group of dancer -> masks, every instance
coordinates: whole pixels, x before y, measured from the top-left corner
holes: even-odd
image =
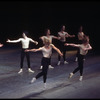
[[[22,73],[23,71],[23,64],[24,58],[26,55],[28,67],[28,71],[33,73],[35,72],[31,69],[30,64],[30,57],[29,52],[33,52],[42,51],[43,56],[41,60],[41,64],[40,69],[42,69],[42,71],[36,75],[36,76],[32,78],[31,83],[35,82],[39,77],[43,76],[43,80],[44,86],[46,89],[46,84],[48,68],[53,68],[55,67],[51,66],[51,62],[52,50],[53,48],[58,54],[58,64],[56,65],[60,65],[61,63],[61,57],[63,57],[64,64],[68,64],[68,62],[66,60],[66,46],[71,46],[79,48],[77,54],[76,58],[78,62],[78,66],[74,71],[69,74],[69,78],[70,78],[78,71],[80,71],[80,76],[79,80],[82,81],[83,77],[83,67],[84,61],[84,57],[87,53],[89,49],[90,51],[92,48],[89,42],[89,36],[85,35],[82,31],[82,25],[80,28],[80,32],[79,30],[78,37],[79,41],[81,41],[81,43],[77,44],[70,43],[66,43],[66,38],[71,37],[75,37],[75,35],[73,35],[67,34],[69,33],[65,31],[65,25],[63,25],[60,32],[58,32],[58,36],[51,35],[50,29],[48,29],[46,30],[46,34],[45,36],[41,36],[40,38],[43,42],[43,46],[38,48],[39,49],[32,48],[34,49],[29,49],[29,43],[32,42],[36,44],[37,46],[38,42],[32,39],[27,36],[27,32],[23,32],[22,34],[22,38],[20,38],[16,40],[12,40],[8,39],[7,42],[8,43],[14,43],[21,42],[22,44],[21,58],[20,65],[20,69],[18,73]],[[59,40],[60,46],[59,50],[52,42],[52,39],[56,39]],[[0,47],[4,46],[2,45],[4,44],[0,44]]]

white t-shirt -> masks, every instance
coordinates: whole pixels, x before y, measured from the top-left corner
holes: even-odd
[[[18,41],[22,43],[22,48],[25,49],[29,48],[29,42],[34,40],[30,39],[32,38],[25,38],[27,39],[22,38],[18,38],[20,39],[16,40],[16,43]]]
[[[48,36],[50,37],[44,36],[42,36],[42,40],[44,40],[44,38],[49,39],[52,44],[52,39],[55,37],[52,35]]]
[[[68,33],[67,32],[63,32],[62,34],[62,32],[58,32],[58,34],[61,38],[60,41],[65,42],[66,40],[66,35],[68,35]]]
[[[89,44],[85,45],[81,44],[79,44],[80,50],[80,54],[82,55],[86,55],[88,52],[88,50],[85,51],[81,48],[87,48],[91,45]]]
[[[41,52],[42,50],[43,57],[50,58],[52,53],[52,47],[51,44],[49,49],[47,49],[43,46],[44,47],[40,47]]]

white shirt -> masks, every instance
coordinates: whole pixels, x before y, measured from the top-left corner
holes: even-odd
[[[44,47],[41,47],[40,50],[42,51],[43,57],[50,58],[52,53],[52,47],[51,45],[49,49],[48,49]]]
[[[88,50],[85,50],[85,51],[81,48],[87,48],[91,45],[89,44],[85,45],[81,44],[79,44],[80,50],[80,54],[82,55],[86,55],[88,52]]]
[[[17,40],[14,41],[17,42],[22,42],[22,48],[25,49],[29,48],[29,42],[34,40],[32,40],[32,39],[27,37],[26,39],[22,38],[20,38]]]
[[[68,33],[67,32],[63,32],[62,34],[62,32],[58,32],[58,34],[61,38],[60,41],[65,42],[66,40],[66,35],[68,35]]]
[[[44,40],[44,38],[49,39],[52,44],[52,39],[55,37],[52,35],[48,36],[50,37],[46,36],[42,36],[42,40]]]

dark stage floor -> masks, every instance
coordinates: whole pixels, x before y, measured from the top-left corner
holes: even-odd
[[[52,57],[52,66],[56,67],[54,69],[50,69],[48,70],[47,87],[45,91],[43,87],[43,82],[42,77],[37,80],[32,84],[30,84],[31,79],[39,72],[42,71],[39,69],[40,67],[42,55],[41,52],[35,52],[37,53],[31,52],[30,58],[31,56],[31,66],[35,73],[29,73],[27,70],[27,66],[26,57],[24,60],[24,72],[20,74],[18,74],[18,73],[20,66],[19,67],[20,61],[20,49],[12,48],[0,48],[0,99],[3,98],[8,98],[6,99],[13,98],[23,98],[34,99],[32,98],[39,99],[58,99],[56,98],[63,99],[67,99],[72,98],[76,99],[77,98],[84,99],[88,98],[87,99],[97,98],[96,99],[100,98],[100,56],[90,53],[86,56],[86,59],[84,65],[84,69],[83,80],[81,83],[79,80],[79,72],[74,75],[69,81],[68,78],[69,73],[73,71],[77,66],[77,62],[73,61],[75,60],[75,57],[76,51],[68,51],[66,56],[69,63],[69,64],[64,65],[62,61],[61,66],[57,66],[57,54],[54,50]]]

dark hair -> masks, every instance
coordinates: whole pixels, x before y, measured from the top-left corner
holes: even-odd
[[[27,37],[29,35],[28,31],[24,30],[23,32],[23,34],[24,32]]]
[[[82,32],[83,31],[83,27],[82,24],[79,28],[79,32]]]
[[[61,25],[61,30],[64,28],[62,27],[66,25]]]
[[[82,40],[83,44],[85,43],[89,43],[89,36],[85,35],[84,34],[83,42]]]
[[[46,29],[45,30],[45,35],[46,35],[48,30],[51,30],[48,28]]]

